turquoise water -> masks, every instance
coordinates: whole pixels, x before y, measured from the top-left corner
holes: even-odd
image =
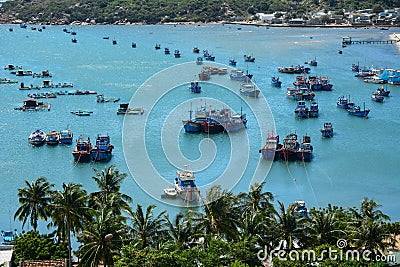
[[[248,68],[268,102],[275,120],[276,132],[282,137],[295,130],[299,135],[310,134],[315,153],[311,163],[296,163],[275,162],[267,176],[265,189],[274,193],[278,199],[287,203],[300,199],[305,200],[308,206],[324,206],[330,203],[345,206],[357,206],[365,195],[384,205],[382,210],[398,221],[399,185],[397,166],[399,160],[397,138],[400,133],[399,107],[400,103],[400,88],[388,85],[391,95],[383,104],[372,102],[370,96],[376,85],[364,83],[356,78],[351,70],[351,63],[370,66],[399,68],[399,50],[394,45],[355,45],[344,48],[342,55],[338,54],[342,36],[351,36],[357,39],[388,39],[393,30],[383,31],[376,29],[311,29],[271,28],[243,26],[240,31],[234,26],[224,25],[100,26],[74,26],[78,43],[71,43],[71,36],[63,32],[61,26],[48,26],[41,32],[12,26],[14,31],[8,32],[9,25],[0,25],[0,64],[22,65],[24,69],[38,72],[47,69],[53,74],[52,82],[72,82],[76,89],[97,91],[108,97],[120,97],[122,102],[128,102],[143,83],[158,72],[176,64],[194,61],[197,55],[191,52],[194,46],[211,51],[219,63],[226,64],[230,58],[235,57],[239,68]],[[97,188],[92,180],[93,168],[101,169],[110,164],[116,164],[121,171],[130,173],[123,154],[122,137],[124,117],[115,115],[119,103],[96,103],[95,95],[77,96],[61,96],[50,100],[52,107],[50,112],[20,112],[12,109],[21,105],[29,91],[21,91],[14,85],[0,85],[0,135],[3,141],[0,162],[2,185],[0,216],[0,229],[20,229],[20,224],[12,220],[18,205],[17,188],[22,186],[25,179],[31,181],[43,175],[59,189],[63,182],[82,183],[89,192]],[[260,132],[267,132],[272,129],[259,129],[251,108],[236,95],[215,85],[205,84],[201,96],[189,95],[185,85],[174,88],[154,105],[146,125],[146,147],[155,168],[172,184],[176,168],[184,167],[172,164],[163,152],[161,133],[166,117],[176,108],[178,124],[188,117],[188,108],[178,109],[179,105],[193,101],[194,106],[199,103],[199,98],[217,99],[239,112],[241,105],[249,120],[246,139],[249,144],[249,157],[243,152],[243,160],[248,161],[248,167],[232,191],[247,191],[250,177],[260,158],[258,151],[266,141],[259,137]],[[73,146],[31,147],[26,140],[32,131],[39,128],[47,131],[64,129],[68,126],[74,133],[75,138],[86,133],[93,141],[98,133],[108,133],[115,147],[112,159],[108,164],[75,164],[71,154]],[[299,120],[294,115],[295,102],[286,98],[285,92],[296,77],[292,75],[278,74],[277,67],[304,63],[316,56],[319,65],[312,68],[312,74],[329,77],[335,89],[331,92],[316,92],[321,114],[318,119]],[[226,135],[210,136],[217,149],[214,160],[198,174],[199,184],[209,184],[230,165],[231,141]],[[135,202],[145,205],[153,203],[175,214],[179,209],[146,195],[130,174],[123,186],[123,191],[133,197]],[[371,110],[369,119],[350,117],[342,110],[336,108],[337,97],[350,94],[355,103],[365,103]],[[178,134],[179,149],[188,159],[195,160],[201,156],[198,146],[206,136],[184,134],[181,130]],[[327,120],[333,123],[335,135],[332,139],[322,139],[319,130]],[[163,54],[163,47],[180,50],[183,55],[179,60]],[[89,117],[77,117],[68,112],[75,109],[87,109],[95,112]],[[281,89],[270,87],[270,76],[279,75],[284,84]],[[18,76],[18,81],[41,86],[42,79]],[[257,62],[246,65],[241,58],[245,54],[253,54]],[[4,70],[0,70],[0,77],[16,78]],[[161,50],[154,50],[155,43],[161,43]],[[137,49],[130,48],[133,41],[137,43]],[[110,44],[114,37],[118,45]],[[103,36],[109,36],[110,40],[103,40]],[[132,168],[140,169],[140,165]]]

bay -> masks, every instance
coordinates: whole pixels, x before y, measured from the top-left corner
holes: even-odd
[[[20,223],[12,219],[18,207],[17,189],[24,186],[24,180],[32,181],[43,175],[59,189],[63,182],[82,183],[87,191],[97,190],[92,178],[93,168],[100,169],[114,163],[120,171],[128,173],[128,179],[124,182],[122,190],[133,197],[135,202],[143,205],[156,204],[159,211],[166,209],[173,215],[182,208],[162,202],[160,198],[149,196],[137,184],[125,160],[122,134],[125,117],[115,114],[120,103],[129,102],[140,86],[159,72],[181,63],[194,62],[197,56],[191,49],[196,46],[213,53],[218,63],[227,64],[230,58],[235,57],[240,69],[248,69],[254,76],[257,84],[268,103],[275,121],[276,131],[282,138],[291,132],[311,135],[315,158],[309,163],[295,163],[275,162],[265,179],[265,190],[273,192],[277,199],[286,203],[301,199],[306,201],[307,207],[325,207],[328,203],[344,206],[357,206],[365,195],[384,205],[381,209],[395,220],[399,220],[398,209],[399,197],[397,189],[400,183],[396,168],[399,160],[397,138],[400,133],[399,104],[399,87],[388,85],[391,95],[383,104],[372,102],[369,95],[378,87],[355,78],[350,65],[358,62],[362,65],[399,69],[399,49],[394,45],[352,45],[341,49],[342,36],[348,36],[362,40],[387,40],[394,30],[339,28],[284,28],[244,26],[239,31],[235,25],[174,25],[66,26],[76,32],[77,43],[71,43],[72,36],[62,31],[64,26],[48,26],[41,32],[20,28],[16,25],[0,25],[0,55],[2,67],[11,63],[36,72],[48,69],[53,75],[52,82],[73,82],[74,89],[98,91],[108,97],[120,97],[119,103],[96,103],[95,95],[75,96],[59,96],[51,101],[51,112],[23,112],[14,110],[31,91],[18,91],[18,85],[0,85],[0,134],[3,142],[0,157],[0,170],[3,187],[1,192],[0,229],[21,229]],[[211,84],[203,84],[203,91],[198,97],[188,93],[187,85],[176,86],[148,111],[149,119],[146,125],[146,146],[157,171],[172,184],[177,168],[183,168],[184,162],[179,166],[170,162],[163,151],[161,132],[167,117],[175,111],[177,122],[189,116],[187,108],[177,108],[184,102],[193,102],[194,108],[201,99],[211,98],[219,100],[239,112],[241,107],[249,119],[246,139],[249,143],[249,156],[243,155],[243,160],[248,162],[246,170],[232,190],[236,193],[248,190],[251,176],[258,163],[267,165],[258,152],[265,142],[258,136],[273,129],[259,129],[251,109],[238,96]],[[68,126],[74,133],[74,140],[81,134],[88,134],[93,141],[98,133],[108,133],[115,147],[111,161],[107,163],[76,164],[71,154],[73,146],[31,147],[26,139],[35,129],[61,130]],[[320,108],[320,117],[316,119],[299,120],[294,115],[295,102],[285,97],[286,87],[291,85],[296,76],[277,73],[277,67],[301,64],[313,58],[317,58],[318,66],[312,68],[311,73],[320,76],[328,76],[333,86],[333,92],[316,92]],[[200,185],[209,184],[226,169],[230,168],[231,142],[226,135],[210,136],[217,149],[214,160],[196,175]],[[177,135],[180,150],[191,161],[202,156],[198,145],[209,136],[184,134],[181,130]],[[337,97],[351,94],[352,101],[372,109],[368,120],[348,116],[345,111],[336,108]],[[322,139],[319,130],[327,120],[333,123],[335,134],[332,139]],[[68,112],[75,109],[86,109],[94,111],[91,117],[77,117]],[[16,77],[26,84],[41,85],[43,79],[28,77]],[[281,89],[271,87],[270,78],[277,75],[284,81]],[[180,60],[162,52],[166,46],[172,51],[179,49],[182,54]],[[255,63],[244,63],[243,54],[252,54],[256,59]],[[5,70],[0,70],[0,77],[17,78]],[[161,44],[161,50],[153,49],[156,43]],[[131,42],[136,42],[137,48],[131,48]],[[44,223],[40,223],[41,229],[46,229]],[[118,42],[112,46],[113,38]],[[340,48],[344,54],[337,53]]]

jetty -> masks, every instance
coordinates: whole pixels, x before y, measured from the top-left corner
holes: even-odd
[[[400,40],[399,39],[383,40],[352,40],[352,38],[347,36],[342,38],[342,46],[344,47],[348,45],[355,44],[395,44],[399,42],[400,42]]]

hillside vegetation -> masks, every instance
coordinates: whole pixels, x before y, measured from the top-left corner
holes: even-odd
[[[400,7],[400,0],[371,1],[337,0],[254,0],[250,1],[226,0],[129,0],[82,0],[78,1],[68,0],[15,0],[4,2],[0,10],[0,23],[12,23],[18,21],[34,23],[69,24],[74,22],[103,23],[111,24],[120,23],[148,23],[171,22],[207,22],[228,20],[246,19],[258,12],[269,13],[276,11],[286,11],[300,14],[305,12],[322,10],[340,10],[344,8],[352,10],[371,8],[386,9]]]

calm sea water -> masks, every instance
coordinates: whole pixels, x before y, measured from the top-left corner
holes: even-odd
[[[309,163],[296,163],[275,162],[265,180],[265,189],[274,193],[277,199],[287,203],[302,199],[310,206],[325,206],[329,203],[345,206],[357,206],[365,195],[384,205],[382,210],[396,220],[400,219],[398,212],[400,182],[397,167],[399,160],[397,139],[400,133],[400,88],[388,85],[391,95],[383,104],[372,102],[370,96],[377,86],[359,81],[351,70],[351,63],[370,66],[399,68],[399,49],[393,45],[355,45],[344,48],[342,54],[338,54],[342,36],[351,36],[357,39],[388,39],[393,30],[383,31],[376,29],[307,29],[251,27],[242,26],[242,30],[228,25],[98,26],[73,26],[78,43],[71,43],[71,35],[64,33],[61,26],[50,26],[40,32],[8,25],[0,25],[0,64],[22,65],[26,70],[37,72],[47,69],[53,74],[52,82],[72,82],[76,89],[97,91],[108,97],[120,97],[122,102],[128,102],[143,83],[158,72],[179,63],[195,61],[197,54],[191,53],[194,46],[211,51],[219,63],[227,64],[230,58],[235,57],[239,67],[253,73],[257,84],[268,102],[275,120],[276,131],[282,138],[291,132],[311,135],[315,158]],[[124,156],[122,144],[122,132],[124,117],[115,115],[119,103],[96,103],[95,95],[77,96],[61,96],[51,100],[52,108],[50,112],[22,112],[12,109],[21,105],[27,94],[37,91],[21,91],[14,85],[0,85],[0,134],[2,141],[0,164],[2,187],[0,198],[0,229],[20,229],[20,223],[12,220],[18,205],[17,188],[24,186],[23,180],[33,180],[43,175],[59,189],[63,182],[81,183],[88,192],[97,189],[92,179],[93,168],[100,169],[115,163],[118,169],[129,174],[121,189],[134,198],[135,203],[157,204],[160,210],[167,209],[172,215],[180,209],[160,202],[143,192],[131,175]],[[61,130],[68,126],[74,133],[75,138],[86,133],[93,141],[98,133],[108,133],[115,147],[112,160],[106,164],[75,164],[71,154],[73,146],[31,147],[26,139],[34,129]],[[304,63],[316,56],[318,67],[312,67],[312,74],[329,77],[335,89],[331,92],[316,92],[320,108],[320,117],[316,119],[299,120],[294,115],[295,102],[286,98],[285,92],[295,79],[293,75],[278,74],[277,67]],[[187,92],[186,85],[177,87],[155,104],[146,127],[146,147],[156,169],[172,184],[176,168],[183,167],[172,164],[163,152],[161,133],[167,115],[183,102],[188,103],[193,96]],[[244,153],[243,158],[253,170],[261,158],[258,151],[264,143],[258,134],[272,129],[259,129],[251,110],[237,95],[212,85],[204,85],[201,97],[217,99],[239,112],[241,105],[249,120],[247,135],[250,149],[248,158]],[[225,134],[211,137],[218,151],[209,167],[198,173],[199,184],[210,183],[230,165],[231,142]],[[369,120],[348,116],[345,111],[336,108],[336,99],[343,95],[351,95],[352,100],[371,109]],[[205,136],[180,133],[178,142],[180,150],[189,159],[194,160],[202,156],[198,147]],[[319,130],[327,120],[333,123],[335,134],[333,139],[322,139]],[[247,170],[233,189],[235,193],[248,190],[251,170]],[[179,60],[163,54],[163,47],[180,50],[183,55]],[[75,109],[87,109],[95,112],[89,117],[77,117],[68,112]],[[281,90],[270,86],[270,76],[279,75],[283,83]],[[17,78],[26,84],[41,85],[43,79],[28,77]],[[257,62],[245,64],[242,59],[244,54],[252,54]],[[0,69],[0,77],[15,79],[8,71]],[[178,120],[188,118],[187,109],[181,110]],[[161,44],[161,50],[154,50],[155,43]],[[131,42],[137,42],[137,48],[131,48]],[[195,98],[193,105],[197,105],[200,100]],[[110,43],[115,38],[119,44]]]

